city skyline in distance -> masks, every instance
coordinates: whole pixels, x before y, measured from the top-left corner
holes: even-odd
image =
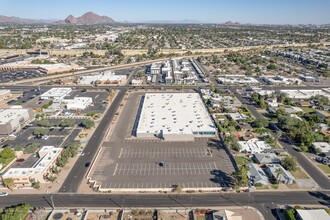
[[[238,0],[231,2],[226,1],[210,0],[203,2],[196,0],[182,0],[178,2],[173,0],[153,2],[149,0],[134,1],[132,0],[115,1],[111,0],[106,1],[100,0],[93,1],[83,0],[76,0],[66,1],[62,0],[54,1],[49,1],[35,0],[27,2],[23,0],[2,0],[2,6],[0,9],[0,15],[34,19],[43,19],[60,20],[65,19],[68,15],[79,16],[89,11],[93,11],[97,14],[112,17],[116,22],[143,23],[224,23],[228,21],[239,22],[245,24],[328,24],[330,20],[330,15],[328,11],[330,7],[330,2],[325,0],[318,0],[314,1],[304,0],[293,0],[289,2],[282,0],[277,1],[273,0],[268,1],[256,0],[250,1]]]

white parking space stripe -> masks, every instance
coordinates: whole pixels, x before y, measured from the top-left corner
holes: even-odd
[[[118,162],[115,167],[115,169],[113,173],[113,176],[115,176],[118,166]]]

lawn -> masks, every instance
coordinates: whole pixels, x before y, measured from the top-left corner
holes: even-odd
[[[321,169],[326,175],[330,175],[330,167],[327,165],[321,164],[316,166],[320,167],[318,168]]]
[[[309,178],[305,172],[300,168],[299,168],[295,171],[291,171],[292,175],[297,179],[309,179]]]
[[[301,107],[301,109],[307,113],[313,112],[316,110],[310,107]]]
[[[241,167],[249,163],[252,163],[252,159],[250,158],[249,158],[242,156],[237,156],[235,159],[238,166],[239,167]]]

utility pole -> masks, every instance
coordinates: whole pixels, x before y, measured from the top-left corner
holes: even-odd
[[[53,195],[52,193],[51,197],[50,197],[53,210],[55,210],[55,206],[53,198],[54,193]]]

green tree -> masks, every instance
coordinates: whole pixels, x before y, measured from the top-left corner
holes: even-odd
[[[230,136],[226,136],[224,137],[224,141],[228,148],[235,150],[235,151],[239,151],[240,149],[240,144],[239,146],[237,137],[231,134]]]
[[[256,128],[264,128],[268,126],[268,120],[265,118],[258,118],[256,119],[252,122],[252,126]]]
[[[30,205],[26,204],[22,204],[20,205],[14,206],[7,208],[5,208],[3,212],[0,217],[1,217],[2,220],[21,220],[26,219],[27,216],[30,208]]]
[[[235,184],[236,186],[243,187],[248,186],[249,181],[248,178],[247,173],[248,171],[246,167],[244,166],[242,167],[237,171],[232,174],[233,178],[234,178]]]
[[[51,182],[55,182],[57,178],[56,176],[48,176],[47,179]]]
[[[265,98],[263,97],[261,97],[259,101],[259,105],[261,109],[265,109],[267,106],[265,102]]]
[[[60,120],[59,126],[62,127],[71,127],[75,124],[75,120],[73,119],[65,119],[61,121]]]
[[[268,65],[267,68],[267,69],[272,70],[277,70],[277,65],[273,63],[272,63]]]
[[[49,121],[47,120],[42,120],[38,122],[38,126],[43,127],[50,127],[51,125]]]
[[[93,120],[89,119],[84,119],[86,120],[83,120],[81,125],[86,129],[88,129],[92,128],[95,124]]]
[[[40,182],[38,181],[32,181],[32,184],[31,182],[32,187],[36,189],[40,189]]]
[[[12,159],[16,157],[15,153],[11,148],[7,147],[2,151],[0,153],[0,158],[7,160],[8,159]]]
[[[43,136],[48,134],[48,130],[47,130],[43,128],[36,128],[33,132],[34,135],[39,136]]]
[[[3,180],[3,185],[9,189],[13,189],[15,185],[14,179],[12,178],[7,178]]]
[[[22,151],[23,149],[23,147],[19,145],[18,145],[14,147],[14,150],[17,151]]]
[[[290,171],[295,171],[299,168],[298,167],[296,159],[290,156],[287,156],[281,160],[281,165],[286,169]]]
[[[277,147],[279,139],[282,137],[283,133],[282,131],[278,130],[276,131],[275,146],[276,147]]]
[[[291,208],[287,209],[284,211],[284,216],[286,220],[296,220],[295,215],[295,210]]]
[[[36,152],[37,148],[38,150],[38,145],[36,144],[30,144],[26,146],[23,151],[24,151],[25,154],[31,154],[35,152]]]

